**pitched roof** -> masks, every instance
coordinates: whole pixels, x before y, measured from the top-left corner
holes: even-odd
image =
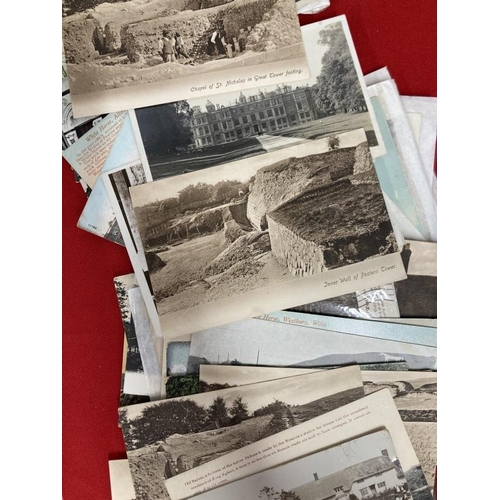
[[[377,474],[393,469],[394,465],[388,457],[382,456],[378,456],[329,475],[310,482],[292,489],[302,500],[321,500],[331,497],[335,488],[342,486],[344,492],[349,492],[354,482],[371,476]]]

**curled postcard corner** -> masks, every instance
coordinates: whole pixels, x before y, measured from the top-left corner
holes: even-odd
[[[326,9],[330,6],[330,0],[300,0],[296,2],[296,9],[298,14],[315,14],[321,12]]]

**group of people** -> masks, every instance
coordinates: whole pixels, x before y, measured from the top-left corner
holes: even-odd
[[[239,38],[228,36],[223,26],[220,25],[212,34],[209,40],[208,49],[207,51],[209,56],[224,56],[233,57],[234,52],[241,52],[245,51],[247,43],[247,39],[252,29],[249,25],[247,28],[240,28],[240,32],[237,37]]]
[[[240,28],[238,38],[228,36],[222,24],[221,23],[209,38],[207,52],[209,56],[226,56],[232,59],[234,52],[241,52],[245,51],[247,44],[247,39],[252,29],[249,25],[247,28]],[[167,30],[163,30],[163,37],[159,40],[159,52],[165,63],[176,62],[181,56],[187,59],[192,59],[188,53],[183,39],[180,33]]]
[[[172,62],[176,62],[181,56],[187,59],[191,58],[190,57],[186,49],[184,42],[180,33],[164,30],[163,33],[163,37],[159,43],[159,51],[165,63]]]

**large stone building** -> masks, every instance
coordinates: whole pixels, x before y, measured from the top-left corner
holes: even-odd
[[[314,120],[319,117],[314,101],[312,89],[308,86],[298,87],[293,90],[289,85],[278,85],[274,91],[265,92],[261,91],[255,95],[245,96],[242,92],[236,102],[229,102],[227,106],[215,105],[209,100],[205,106],[206,110],[202,111],[201,106],[193,106],[194,113],[190,123],[195,147],[200,148],[223,144],[247,137],[259,135],[287,128]]]

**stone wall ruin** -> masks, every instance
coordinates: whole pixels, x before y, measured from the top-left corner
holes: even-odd
[[[363,261],[376,255],[397,251],[397,246],[380,188],[369,185],[355,186],[347,179],[305,192],[267,215],[271,246],[273,254],[280,263],[288,268],[289,272],[295,276],[309,276],[345,265]]]
[[[229,39],[237,38],[240,28],[251,26],[252,31],[247,40],[247,50],[262,52],[290,46],[301,41],[301,35],[294,6],[289,0],[166,0],[164,9],[154,12],[148,19],[147,8],[135,11],[127,8],[123,23],[110,21],[110,14],[106,18],[97,9],[94,14],[69,16],[63,23],[63,38],[65,42],[66,58],[68,63],[78,64],[91,61],[102,55],[114,53],[120,51],[127,56],[128,62],[137,62],[155,58],[155,62],[162,62],[159,58],[159,41],[162,37],[163,30],[179,32],[183,37],[188,53],[196,59],[208,58],[208,43],[212,34],[219,24],[223,23]]]

